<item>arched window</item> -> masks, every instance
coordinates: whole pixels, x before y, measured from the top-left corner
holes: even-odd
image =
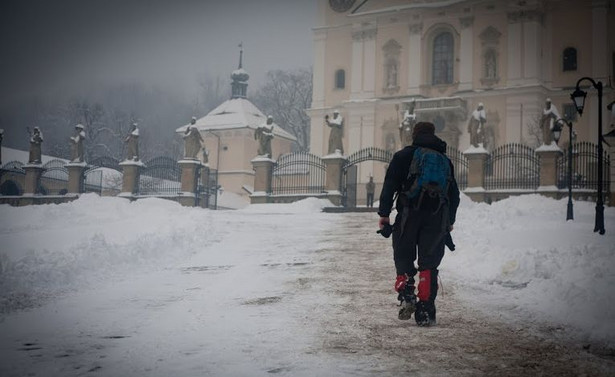
[[[436,36],[433,42],[432,78],[432,85],[449,84],[453,83],[453,72],[454,50],[454,40],[452,34],[449,32],[443,32]]]
[[[569,47],[564,50],[563,55],[563,71],[576,71],[577,69],[577,52],[576,48],[570,47]]]
[[[335,88],[338,89],[344,89],[345,87],[345,71],[342,69],[338,69],[335,73]]]

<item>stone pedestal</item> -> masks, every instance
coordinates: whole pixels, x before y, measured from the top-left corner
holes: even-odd
[[[251,160],[255,173],[254,180],[254,192],[250,197],[252,203],[267,203],[272,190],[272,172],[275,161],[269,158],[263,157],[257,157]]]
[[[543,145],[535,150],[540,159],[540,176],[539,191],[548,192],[552,191],[555,196],[557,189],[557,159],[563,154],[562,150],[554,144],[549,145]]]
[[[29,195],[33,195],[37,193],[37,190],[40,184],[40,181],[43,170],[42,164],[27,164],[23,167],[26,173],[25,176],[24,194]]]
[[[338,206],[342,204],[342,170],[343,166],[346,161],[345,157],[338,153],[325,156],[322,159],[325,165],[326,174],[325,189],[327,193],[327,197],[333,204]]]
[[[485,166],[489,153],[485,148],[470,148],[464,152],[464,154],[468,161],[468,180],[467,189],[463,191],[474,201],[481,202],[485,200],[484,196],[485,190],[484,188]]]
[[[178,162],[181,168],[181,192],[179,202],[184,206],[196,206],[198,201],[197,194],[196,196],[198,181],[198,176],[203,165],[199,160],[191,159],[185,159]]]
[[[119,196],[127,197],[131,197],[138,194],[139,188],[140,170],[145,166],[142,162],[138,161],[125,160],[119,164],[123,169],[123,174],[122,191]]]
[[[87,165],[84,161],[80,163],[68,163],[66,166],[68,170],[68,182],[67,193],[75,193],[79,194],[84,192],[84,173]]]

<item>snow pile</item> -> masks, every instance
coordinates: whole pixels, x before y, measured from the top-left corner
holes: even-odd
[[[254,204],[245,208],[240,212],[249,213],[285,214],[293,214],[310,213],[321,212],[324,207],[333,207],[333,204],[327,199],[308,198],[300,201],[287,204]]]
[[[602,340],[615,341],[615,308],[612,304],[615,300],[615,238],[612,225],[615,221],[615,209],[607,207],[605,212],[606,234],[602,236],[592,232],[595,207],[593,203],[574,202],[575,221],[566,221],[566,199],[555,200],[536,195],[515,197],[492,204],[474,203],[464,196],[461,203],[453,236],[458,249],[445,257],[442,267],[444,272],[470,286],[460,292],[468,301],[486,310],[493,310],[495,314],[511,318],[534,318],[560,326],[572,326],[583,330],[590,338]]]
[[[200,246],[214,243],[230,231],[227,227],[219,226],[212,232],[216,223],[211,221],[212,211],[183,207],[176,202],[160,199],[145,199],[133,202],[123,199],[87,194],[68,204],[19,207],[0,206],[0,237],[2,248],[0,252],[0,311],[8,306],[21,306],[16,300],[29,300],[58,291],[75,289],[82,285],[111,275],[120,276],[127,273],[164,265],[192,254],[200,250]]]

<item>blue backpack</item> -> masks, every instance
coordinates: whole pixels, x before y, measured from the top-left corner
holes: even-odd
[[[407,178],[408,185],[408,189],[405,193],[408,199],[413,199],[418,197],[416,208],[420,205],[425,194],[432,198],[438,197],[441,204],[448,202],[447,197],[449,185],[452,179],[451,172],[450,163],[448,159],[444,154],[429,148],[417,147],[414,152]]]

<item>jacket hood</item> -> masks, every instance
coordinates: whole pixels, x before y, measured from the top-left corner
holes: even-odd
[[[442,140],[436,136],[432,134],[418,134],[414,140],[412,146],[416,146],[429,148],[437,151],[441,153],[445,153],[447,145],[445,141]]]

